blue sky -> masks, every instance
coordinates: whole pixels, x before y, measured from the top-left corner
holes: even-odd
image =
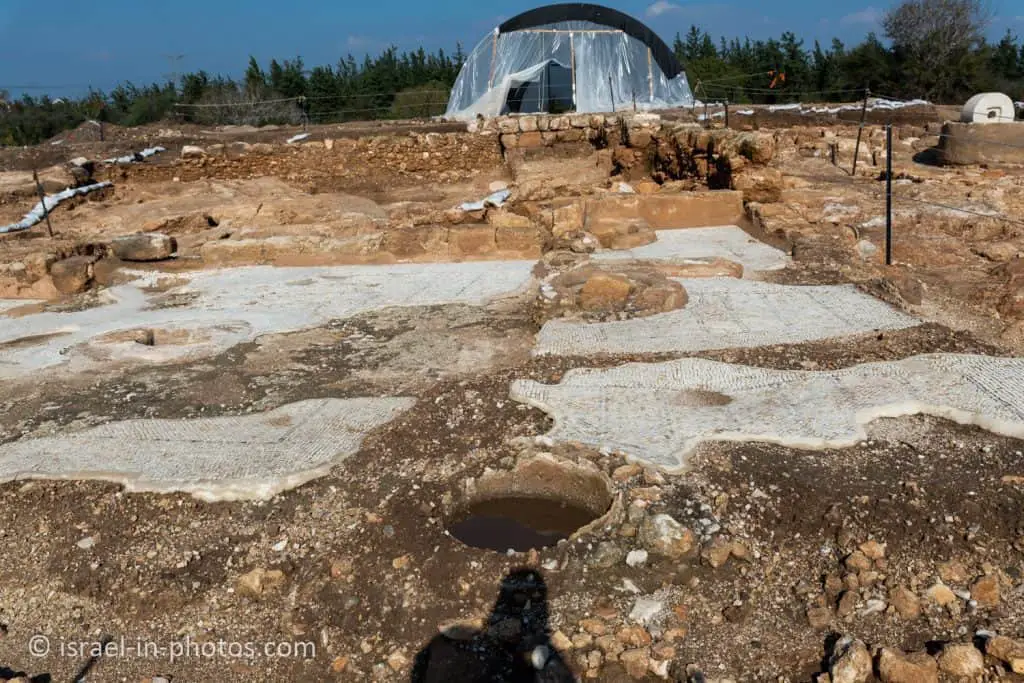
[[[251,53],[263,62],[301,54],[308,65],[332,63],[345,54],[376,53],[386,45],[451,49],[460,40],[468,52],[492,26],[522,11],[544,4],[544,0],[506,0],[497,3],[474,0],[379,0],[375,3],[340,0],[177,0],[168,3],[149,0],[107,0],[97,3],[57,0],[40,5],[37,0],[0,0],[0,88],[27,85],[68,86],[54,89],[54,94],[76,94],[88,85],[107,90],[119,81],[152,82],[171,72],[203,69],[234,76],[241,74]],[[717,37],[721,35],[766,38],[790,29],[811,45],[816,37],[826,43],[835,35],[852,44],[877,27],[881,14],[894,0],[796,0],[771,3],[763,0],[605,0],[605,4],[641,18],[667,41],[695,23]],[[997,38],[1008,28],[1024,35],[1024,5],[1018,0],[992,0],[995,17],[989,33]]]

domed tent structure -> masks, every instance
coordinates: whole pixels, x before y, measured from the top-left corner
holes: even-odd
[[[479,116],[495,116],[511,113],[558,113],[571,111],[586,113],[689,106],[694,101],[684,70],[666,44],[653,31],[639,21],[616,10],[590,4],[574,3],[540,7],[506,21],[480,42],[467,59],[452,91],[445,117],[466,120]]]

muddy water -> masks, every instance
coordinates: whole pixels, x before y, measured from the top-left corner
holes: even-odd
[[[510,549],[519,552],[556,545],[559,540],[567,538],[578,529],[597,517],[589,511],[564,502],[538,498],[511,497],[478,502],[469,507],[457,522],[448,527],[449,534],[467,545],[504,552]]]

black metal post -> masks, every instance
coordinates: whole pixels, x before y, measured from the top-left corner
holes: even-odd
[[[886,126],[886,235],[886,264],[891,266],[893,261],[892,256],[892,181],[893,177],[892,162],[892,125],[891,122]]]
[[[865,95],[860,122],[858,130],[856,143],[853,162],[851,175],[856,176],[856,170],[859,153],[859,148],[866,119],[866,113],[868,104],[868,100],[870,96],[870,90],[865,87]]]
[[[729,129],[729,104],[728,100],[724,100],[724,112],[725,128]]]
[[[45,191],[39,179],[37,171],[33,169],[33,177],[43,210],[44,217],[46,221],[48,233],[51,238],[53,237],[53,233],[51,221],[45,200]]]
[[[611,97],[612,109],[613,114],[616,111],[614,94],[612,76],[610,73],[608,78],[610,93]]]

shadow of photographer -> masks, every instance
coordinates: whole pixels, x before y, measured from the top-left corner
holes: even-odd
[[[470,629],[450,630],[433,638],[416,656],[411,677],[412,683],[474,683],[497,682],[532,683],[571,683],[577,679],[551,642],[550,635],[546,584],[540,571],[524,568],[512,571],[503,578],[498,596],[485,628],[481,631]]]

